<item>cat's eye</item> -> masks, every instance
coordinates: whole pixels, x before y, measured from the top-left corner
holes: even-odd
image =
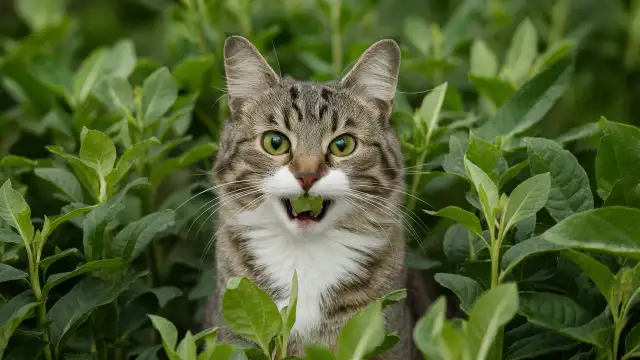
[[[262,139],[262,146],[266,152],[272,155],[280,155],[286,153],[290,148],[290,142],[288,138],[283,134],[279,132],[274,131],[270,131],[263,134]]]
[[[340,157],[344,157],[350,155],[355,149],[356,145],[356,141],[354,137],[348,134],[344,134],[334,139],[329,146],[329,151],[334,155]]]

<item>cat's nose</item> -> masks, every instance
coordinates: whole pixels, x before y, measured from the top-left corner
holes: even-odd
[[[320,177],[318,173],[305,173],[301,174],[297,174],[296,178],[298,182],[304,191],[309,191],[309,190],[313,185]]]
[[[304,191],[308,191],[314,184],[318,180],[323,176],[326,170],[326,165],[324,162],[324,157],[320,155],[318,156],[301,156],[294,158],[290,168],[291,171]]]

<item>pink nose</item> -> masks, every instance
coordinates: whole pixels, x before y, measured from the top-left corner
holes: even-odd
[[[296,177],[297,180],[300,185],[304,191],[308,191],[318,179],[319,175],[315,173],[305,173],[297,176]]]

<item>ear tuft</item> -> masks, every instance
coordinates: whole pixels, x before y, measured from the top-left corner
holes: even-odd
[[[224,63],[227,82],[227,87],[229,98],[229,103],[232,108],[248,98],[253,97],[267,90],[279,82],[279,77],[269,65],[252,43],[244,37],[235,35],[227,38],[224,47]]]
[[[351,89],[361,96],[370,99],[381,100],[386,102],[390,102],[394,99],[396,89],[401,58],[400,52],[400,48],[394,40],[387,39],[378,41],[367,49],[359,59],[351,71],[342,79],[341,83],[346,87]]]

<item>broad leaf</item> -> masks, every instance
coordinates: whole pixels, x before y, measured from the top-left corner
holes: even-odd
[[[282,331],[283,343],[285,347],[286,347],[290,333],[292,329],[295,324],[298,298],[298,278],[297,273],[295,270],[292,279],[288,304],[281,310],[282,316],[282,320],[283,326]]]
[[[76,176],[83,186],[93,195],[96,200],[98,199],[100,189],[99,180],[97,169],[91,166],[91,164],[75,156],[67,154],[58,146],[47,146],[46,149],[62,158],[72,167]]]
[[[88,212],[96,208],[97,204],[93,206],[83,207],[74,209],[65,214],[58,216],[52,217],[51,220],[45,216],[45,222],[42,231],[42,237],[43,241],[46,241],[48,237],[56,228],[75,217]]]
[[[193,336],[189,330],[184,337],[178,345],[176,352],[180,357],[181,359],[190,360],[197,360],[197,354],[196,345]]]
[[[174,286],[164,286],[162,287],[154,288],[149,291],[154,294],[158,301],[160,308],[164,308],[168,302],[183,295],[183,291]]]
[[[613,304],[614,296],[613,292],[616,291],[615,287],[615,279],[614,275],[608,267],[595,259],[585,254],[572,250],[564,251],[564,255],[573,261],[594,283],[607,300],[611,307],[618,306],[620,304]]]
[[[501,71],[500,76],[511,81],[516,84],[525,79],[538,53],[537,46],[538,39],[536,31],[531,21],[527,18],[517,28],[512,40],[511,45],[508,51],[506,60]]]
[[[587,250],[593,250],[640,259],[640,234],[637,230],[640,222],[640,210],[631,208],[619,207],[608,207],[579,213],[565,219],[542,234],[546,240],[560,245]]]
[[[118,161],[114,169],[108,174],[107,179],[108,184],[110,188],[111,193],[116,186],[127,174],[136,161],[144,158],[151,147],[155,145],[159,145],[159,141],[154,137],[152,137],[135,144],[126,151]]]
[[[4,358],[3,353],[9,341],[17,327],[30,315],[32,310],[38,305],[30,290],[28,290],[12,298],[0,307],[0,358]]]
[[[466,150],[466,146],[458,136],[451,135],[449,141],[449,152],[444,158],[442,163],[444,170],[448,173],[455,174],[467,178],[467,173],[465,168],[464,159],[465,154]]]
[[[210,55],[208,56],[198,56],[187,58],[173,68],[172,75],[180,86],[187,88],[193,91],[199,91],[202,87],[205,75],[215,64],[214,57]]]
[[[134,105],[133,89],[126,79],[119,77],[106,77],[98,83],[93,92],[97,99],[110,109],[117,112],[123,116],[128,116],[133,109]]]
[[[74,255],[81,258],[81,254],[79,250],[75,248],[72,248],[61,251],[56,247],[56,253],[50,256],[43,259],[39,262],[39,266],[44,275],[46,274],[49,267],[54,263],[59,260],[68,256]]]
[[[86,321],[94,310],[98,307],[112,302],[131,285],[135,278],[131,279],[127,279],[110,285],[101,280],[91,277],[87,277],[79,282],[67,293],[56,302],[47,313],[47,319],[51,321],[50,328],[50,340],[56,354],[60,353],[69,337],[80,325]]]
[[[435,280],[441,285],[453,291],[460,300],[460,307],[465,313],[470,314],[476,299],[483,291],[483,289],[479,283],[472,279],[467,277],[455,274],[439,273],[435,275]]]
[[[156,71],[144,80],[142,91],[142,107],[143,117],[146,122],[151,122],[157,119],[166,113],[176,100],[178,95],[178,90],[176,84],[167,68],[163,67]]]
[[[277,307],[273,301],[265,291],[261,289],[245,278],[231,278],[228,283],[222,301],[222,314],[225,322],[232,331],[257,343],[265,353],[269,353],[269,344],[273,337],[278,334],[282,326],[282,320]]]
[[[593,318],[591,314],[571,298],[563,295],[546,293],[529,293],[521,294],[520,299],[520,313],[527,318],[530,322],[539,326],[553,330],[582,342],[590,343],[599,347],[603,347],[611,330],[611,322],[606,314]]]
[[[599,193],[603,199],[606,199],[614,186],[619,180],[626,179],[630,186],[640,182],[640,173],[638,170],[638,164],[640,164],[640,129],[630,125],[608,121],[603,118],[605,136],[602,137],[596,160],[596,177]]]
[[[124,264],[121,259],[108,259],[104,260],[100,260],[94,261],[78,266],[74,271],[59,273],[49,276],[42,290],[45,295],[48,294],[51,289],[61,283],[67,280],[83,274],[97,270],[110,269],[116,269],[122,267]]]
[[[25,279],[29,276],[23,271],[15,268],[7,264],[0,263],[0,283],[8,281],[19,280]]]
[[[564,149],[554,141],[541,138],[526,138],[525,142],[528,148],[529,162],[532,174],[549,173],[551,178],[551,190],[545,207],[556,221],[560,221],[572,214],[593,209],[593,197],[586,172],[580,165],[574,155]]]
[[[508,165],[499,150],[491,143],[479,138],[470,131],[469,139],[469,143],[465,154],[467,159],[471,162],[476,165],[492,178],[493,182],[496,184],[501,174],[507,170]]]
[[[378,300],[372,303],[364,309],[355,314],[345,325],[341,331],[338,340],[338,347],[337,360],[360,359],[366,355],[371,353],[383,343],[385,339],[384,318],[381,301]]]
[[[560,335],[556,332],[539,328],[529,323],[526,323],[511,331],[505,335],[505,344],[506,342],[505,357],[506,360],[514,360],[535,359],[542,355],[571,349],[578,346],[579,343],[565,336]]]
[[[512,192],[509,197],[504,216],[504,220],[505,224],[504,231],[508,231],[512,226],[519,222],[535,215],[539,210],[543,208],[548,198],[550,190],[550,177],[548,173],[536,175],[526,180],[517,186]]]
[[[498,207],[499,195],[497,186],[489,176],[481,169],[470,161],[465,157],[464,161],[467,173],[480,198],[482,207],[485,215],[490,226],[493,226],[494,220],[495,222],[494,212]]]
[[[185,168],[193,164],[198,161],[208,158],[217,150],[217,145],[212,143],[207,143],[191,148],[179,158],[170,158],[154,166],[151,170],[150,179],[153,184],[156,185],[160,184],[165,178],[176,171],[176,170]]]
[[[498,66],[498,61],[496,56],[483,40],[476,39],[471,46],[470,63],[470,74],[486,77],[493,77],[497,74]]]
[[[467,76],[479,93],[485,96],[492,101],[495,106],[499,107],[506,103],[514,94],[517,91],[514,85],[508,81],[495,77],[486,77],[473,74]]]
[[[129,39],[124,39],[117,42],[109,52],[106,57],[104,67],[104,72],[109,75],[109,78],[120,78],[124,79],[128,78],[135,68],[137,62],[137,58],[134,43]]]
[[[467,325],[466,332],[469,353],[479,360],[485,359],[489,352],[496,336],[502,327],[508,323],[515,315],[519,305],[517,286],[513,283],[504,283],[486,292],[476,299],[474,306]]]
[[[116,150],[112,140],[106,135],[100,131],[84,128],[82,134],[82,142],[79,153],[79,158],[91,164],[92,164],[101,176],[106,176],[113,168],[116,158]]]
[[[103,48],[98,48],[82,62],[78,71],[74,76],[74,81],[73,88],[74,98],[77,104],[83,103],[91,92],[94,87],[101,78],[103,73],[103,69],[107,55],[107,50]]]
[[[16,229],[25,243],[27,244],[32,241],[34,233],[34,228],[31,222],[31,210],[21,194],[13,189],[10,180],[7,180],[0,188],[0,218],[7,222],[12,227]]]
[[[455,221],[460,224],[464,226],[478,236],[482,238],[482,230],[479,219],[472,213],[458,207],[453,206],[449,206],[436,212],[424,210],[427,214],[434,216],[438,216],[448,218]]]
[[[112,252],[113,256],[119,257],[127,261],[133,261],[139,256],[153,239],[156,234],[160,233],[173,226],[175,219],[175,214],[173,210],[165,210],[163,211],[149,214],[137,221],[130,223],[117,234],[112,244]]]
[[[633,354],[636,356],[640,356],[640,323],[638,323],[630,330],[625,339],[625,344],[626,354]]]
[[[9,229],[6,229],[0,228],[0,243],[9,243],[20,244],[24,244],[22,239],[20,235]]]
[[[180,359],[180,357],[175,353],[175,349],[177,344],[178,337],[178,333],[176,327],[168,320],[162,317],[156,315],[148,314],[153,326],[160,334],[165,352],[170,359]]]
[[[502,258],[501,266],[503,270],[501,275],[501,279],[507,276],[516,266],[529,257],[549,252],[565,250],[565,247],[547,241],[540,237],[534,237],[518,243],[509,248],[504,254]]]
[[[437,129],[440,116],[440,112],[447,90],[447,83],[445,82],[432,89],[424,98],[418,113],[421,120],[422,121],[427,132],[427,138],[430,138],[432,133]]]
[[[34,170],[35,175],[49,182],[55,186],[72,202],[78,202],[80,203],[84,201],[83,197],[82,188],[75,176],[66,170],[59,168],[38,168]]]
[[[476,254],[481,250],[487,248],[486,243],[479,237],[460,224],[454,224],[446,230],[443,245],[443,251],[449,260],[455,263],[464,263],[467,259],[472,260],[476,260]]]
[[[573,71],[573,58],[565,58],[557,62],[547,70],[537,75],[521,87],[491,118],[476,130],[476,134],[485,139],[492,139],[498,136],[510,137],[520,133],[529,128],[541,120],[557,100],[564,92],[571,78]]]
[[[313,344],[305,346],[305,360],[335,360],[335,357],[331,351],[326,345],[321,345]]]
[[[445,360],[455,358],[452,353],[456,350],[450,348],[443,334],[444,328],[446,324],[446,298],[441,296],[429,308],[427,312],[423,317],[419,319],[413,330],[413,340],[420,352],[429,359],[440,360]]]

